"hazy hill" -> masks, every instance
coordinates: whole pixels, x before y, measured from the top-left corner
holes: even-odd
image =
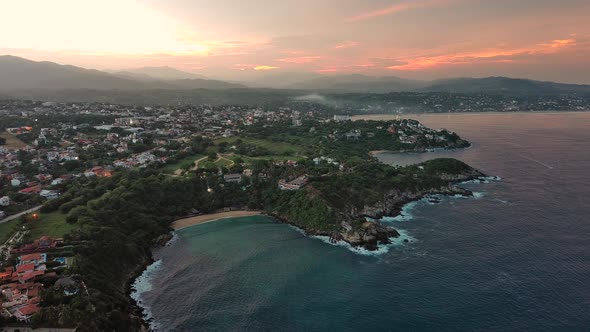
[[[239,102],[241,98],[254,101],[256,94],[273,101],[279,98],[306,95],[310,92],[317,92],[321,94],[338,93],[352,93],[368,95],[374,93],[405,92],[434,92],[530,95],[554,95],[574,93],[590,95],[590,85],[579,85],[500,77],[476,78],[459,78],[431,81],[417,81],[390,76],[376,77],[356,74],[348,75],[322,75],[314,73],[268,73],[248,85],[267,87],[267,89],[248,89],[245,85],[223,81],[199,78],[163,79],[184,76],[193,77],[198,75],[183,72],[169,67],[148,67],[135,71],[122,71],[111,73],[49,62],[37,62],[13,56],[0,56],[0,96],[28,97],[33,99],[50,96],[56,100],[80,98],[76,101],[95,100],[136,100],[144,97],[157,103],[158,96],[165,103],[179,101],[198,101],[198,97],[190,97],[191,93],[207,96],[202,100],[222,101],[227,98],[226,103]],[[219,90],[232,90],[227,93],[213,92]],[[276,90],[287,86],[282,90]]]
[[[540,81],[502,77],[488,77],[486,78],[458,78],[432,81],[430,85],[421,89],[421,91],[436,92],[467,93],[511,94],[515,94],[524,95],[528,94],[543,95],[567,93],[590,93],[590,85],[582,85],[558,83],[554,82]]]
[[[0,56],[0,90],[6,91],[28,89],[70,89],[81,88],[104,89],[135,89],[160,88],[167,88],[168,86],[162,83],[144,82],[140,82],[133,80],[120,77],[96,70],[91,70],[73,66],[56,64],[51,62],[37,62],[13,56]]]
[[[328,76],[320,77],[290,85],[288,88],[314,90],[333,90],[345,92],[376,93],[383,93],[405,91],[412,91],[427,86],[428,82],[407,79],[391,76],[375,77],[357,74],[346,75]]]
[[[50,62],[37,62],[13,56],[0,56],[0,91],[16,91],[42,89],[56,90],[65,89],[125,90],[168,89],[228,89],[245,87],[241,85],[220,81],[197,78],[191,78],[177,79],[165,81],[161,79],[153,78],[147,74],[126,71],[110,73],[67,65],[62,65]],[[183,72],[166,67],[161,73],[168,72],[170,77]],[[186,72],[187,76],[193,75]]]
[[[224,89],[245,88],[245,86],[240,84],[208,79],[181,79],[167,82],[181,89],[219,89],[223,90]]]
[[[271,72],[269,73],[263,73],[259,76],[253,79],[245,81],[248,86],[255,87],[280,88],[288,88],[298,83],[323,77],[321,74],[310,72]]]
[[[124,78],[127,79],[143,81],[157,81],[157,80],[150,76],[145,74],[141,74],[127,71],[111,71],[113,72],[109,72],[109,73],[118,77]]]
[[[207,77],[183,71],[171,67],[165,66],[159,67],[145,67],[130,69],[125,70],[125,72],[141,76],[145,76],[150,77],[157,80],[174,80],[197,79],[208,79]]]

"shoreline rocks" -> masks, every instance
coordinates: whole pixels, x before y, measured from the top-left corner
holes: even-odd
[[[343,213],[341,217],[343,219],[340,231],[324,231],[312,229],[306,229],[305,226],[293,222],[287,217],[268,212],[266,214],[275,218],[282,222],[292,225],[300,229],[307,235],[312,235],[329,236],[331,244],[340,241],[344,241],[355,247],[361,247],[373,251],[378,249],[378,245],[391,243],[391,238],[395,238],[400,236],[399,232],[394,228],[384,225],[377,221],[366,221],[367,217],[373,219],[380,219],[386,216],[394,217],[399,215],[404,205],[416,201],[420,200],[429,195],[461,195],[467,197],[472,197],[473,193],[469,190],[457,186],[458,183],[471,180],[478,179],[486,175],[474,169],[470,170],[459,175],[443,174],[440,175],[441,179],[448,181],[448,185],[438,188],[432,188],[415,192],[404,192],[397,189],[393,189],[385,195],[383,200],[372,206],[366,206],[360,211],[352,213]]]

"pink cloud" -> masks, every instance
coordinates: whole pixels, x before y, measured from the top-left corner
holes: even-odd
[[[382,16],[389,15],[413,9],[415,9],[443,5],[451,2],[454,0],[414,0],[400,3],[387,7],[380,9],[368,12],[359,14],[348,18],[347,21],[352,22],[356,21],[360,21]]]
[[[354,47],[359,45],[359,42],[353,41],[348,41],[344,42],[333,47],[336,49],[342,49]]]
[[[514,62],[516,57],[553,54],[561,52],[567,48],[576,45],[576,40],[572,39],[562,39],[558,40],[554,40],[548,43],[539,44],[529,47],[514,49],[492,49],[470,52],[454,53],[430,56],[419,56],[396,59],[397,64],[389,66],[386,69],[406,71],[417,71],[447,65],[452,65],[478,63],[484,62],[509,63]]]

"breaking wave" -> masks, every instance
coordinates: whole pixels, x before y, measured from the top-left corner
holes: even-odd
[[[157,260],[148,266],[144,271],[133,283],[131,287],[131,292],[130,297],[136,301],[137,305],[143,308],[145,320],[150,323],[150,330],[158,330],[155,324],[153,319],[153,315],[149,307],[146,302],[142,298],[142,294],[151,291],[153,288],[152,280],[154,275],[161,269],[162,265],[162,260]]]

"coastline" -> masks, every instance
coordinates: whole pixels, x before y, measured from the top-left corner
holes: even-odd
[[[125,286],[125,294],[130,303],[129,311],[129,315],[137,319],[139,331],[143,332],[152,331],[151,324],[151,320],[146,311],[147,309],[132,296],[135,291],[134,284],[138,278],[140,278],[145,272],[149,266],[155,262],[153,255],[154,246],[143,260],[130,275],[130,277]]]
[[[307,230],[283,217],[277,214],[260,211],[231,211],[227,212],[214,213],[176,220],[183,221],[183,226],[179,226],[175,230],[224,219],[235,217],[242,217],[258,215],[264,215],[269,216],[275,219],[279,222],[288,225],[298,232],[310,238],[315,238],[331,245],[341,246],[358,254],[368,256],[380,255],[389,252],[390,248],[398,243],[407,242],[412,242],[416,240],[404,232],[400,232],[391,243],[379,245],[375,250],[368,250],[361,246],[355,246],[346,241],[341,240],[336,242],[332,241],[329,233],[312,230]],[[128,281],[129,291],[127,295],[131,300],[133,314],[138,317],[141,325],[141,331],[158,331],[158,326],[150,313],[149,307],[133,298],[132,293],[134,290],[132,286],[153,264],[157,263],[151,250],[149,258],[141,265],[138,274]],[[400,206],[394,209],[390,215],[380,217],[378,222],[382,222],[383,217],[394,218],[404,215],[402,212],[407,205],[427,199],[431,195],[442,195],[450,197],[460,195],[463,197],[474,197],[473,192],[459,187],[464,193],[442,192],[430,192],[414,197],[402,202]],[[502,179],[494,176],[481,176],[476,178],[460,181],[455,181],[453,185],[458,185],[472,183],[477,183],[482,184],[488,181],[498,181]],[[160,246],[166,246],[169,241],[156,242],[152,250]]]
[[[399,116],[407,118],[414,116],[424,117],[445,115],[449,116],[456,115],[478,115],[482,114],[495,115],[504,115],[527,114],[562,114],[589,113],[585,110],[569,110],[565,111],[553,110],[544,110],[542,111],[512,111],[508,112],[494,111],[468,112],[436,112],[414,113],[392,114],[394,113],[378,113],[356,114],[351,116],[351,121],[366,120],[384,120],[383,117],[387,117],[387,120],[392,120]]]
[[[473,144],[469,141],[469,145],[464,147],[444,148],[433,148],[434,150],[425,149],[403,150],[373,150],[368,153],[370,156],[376,158],[378,155],[386,153],[391,154],[415,153],[430,153],[440,151],[451,151],[468,149],[473,147]]]
[[[179,230],[184,228],[193,226],[214,221],[222,219],[243,217],[259,215],[263,214],[263,211],[255,210],[235,210],[237,211],[220,212],[195,216],[176,220],[172,223],[171,227],[175,230]]]
[[[236,211],[220,212],[179,219],[173,222],[171,226],[175,231],[185,228],[206,223],[229,218],[234,218],[261,215],[266,215],[272,217],[278,221],[289,225],[306,236],[311,237],[320,237],[324,236],[328,237],[327,243],[334,244],[340,243],[333,241],[331,233],[314,230],[307,230],[299,225],[289,221],[286,217],[273,213],[256,210],[240,210]],[[419,194],[413,197],[405,197],[394,206],[388,213],[377,216],[373,215],[378,221],[384,217],[393,218],[400,216],[405,206],[426,198],[430,195],[442,195],[449,196],[460,195],[464,197],[473,197],[472,191],[456,186],[474,181],[478,183],[486,183],[487,180],[501,180],[497,177],[489,177],[482,173],[472,176],[460,180],[452,181],[452,187],[456,190],[444,191],[430,191]],[[150,251],[149,255],[139,267],[134,274],[129,280],[127,286],[127,296],[131,301],[131,313],[139,319],[142,331],[154,331],[153,318],[149,316],[146,308],[132,297],[133,285],[137,279],[143,275],[149,266],[155,262],[152,250],[159,246],[165,246],[170,240],[169,234],[165,234],[155,241],[154,247]],[[353,248],[362,251],[363,249],[370,253],[375,252],[380,250],[379,246],[373,250],[368,250],[361,246],[356,246],[345,240],[339,239]],[[401,234],[399,234],[393,238],[398,238]],[[369,217],[366,213],[364,217]]]

